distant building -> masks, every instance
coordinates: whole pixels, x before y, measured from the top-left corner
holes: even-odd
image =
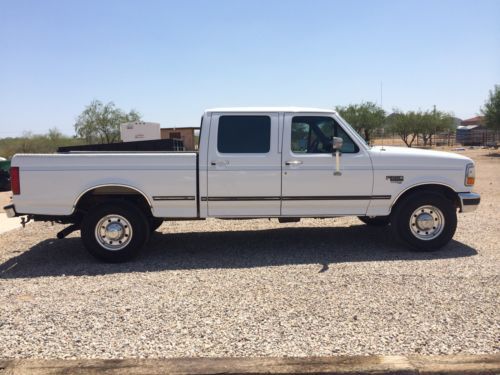
[[[497,134],[492,130],[487,128],[484,124],[484,117],[481,116],[478,116],[468,119],[462,121],[460,126],[457,127],[456,136],[456,142],[466,146],[475,145],[486,145],[495,144],[497,140]]]
[[[198,145],[196,141],[196,137],[195,132],[199,130],[199,128],[191,127],[183,128],[160,128],[161,134],[161,139],[169,139],[182,140],[186,151],[192,151],[197,150]]]
[[[482,116],[478,116],[464,120],[462,120],[460,125],[462,126],[479,125],[483,125],[484,121],[484,117]]]

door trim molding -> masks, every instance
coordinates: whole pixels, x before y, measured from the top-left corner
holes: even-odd
[[[154,201],[179,201],[188,200],[193,201],[191,200],[196,200],[196,196],[154,196],[152,197]]]
[[[391,199],[391,195],[352,195],[350,196],[282,196],[284,197],[276,196],[248,196],[220,197],[201,197],[201,201],[319,201],[332,200],[336,201],[345,200],[387,200]]]
[[[392,197],[389,195],[352,195],[350,196],[286,196],[282,197],[282,200],[387,200]]]
[[[203,201],[277,201],[281,200],[281,197],[277,196],[243,196],[235,197],[237,196],[233,197],[201,197],[202,202]]]

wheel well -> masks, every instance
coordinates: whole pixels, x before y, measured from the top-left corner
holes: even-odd
[[[455,207],[458,208],[460,207],[460,203],[459,198],[456,192],[451,188],[445,185],[435,184],[428,184],[424,185],[421,185],[410,188],[398,197],[396,199],[392,206],[392,209],[397,206],[401,202],[403,202],[406,197],[412,194],[419,192],[423,193],[426,192],[436,193],[441,195],[445,197],[452,202]]]
[[[75,215],[81,215],[88,211],[92,207],[101,203],[108,202],[111,200],[124,200],[135,204],[149,216],[152,216],[151,206],[147,198],[139,191],[129,187],[123,186],[100,186],[102,187],[97,187],[86,192],[79,198],[75,205]]]

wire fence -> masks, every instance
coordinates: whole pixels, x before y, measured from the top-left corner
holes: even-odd
[[[466,131],[456,130],[437,133],[426,139],[420,134],[416,136],[412,143],[412,147],[445,147],[468,146],[481,146],[498,148],[500,144],[500,132],[489,129],[477,129]],[[371,143],[375,145],[407,146],[399,135],[380,129],[378,129],[372,133]],[[408,141],[412,139],[411,135]]]

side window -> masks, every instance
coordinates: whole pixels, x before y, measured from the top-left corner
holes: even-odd
[[[269,116],[234,116],[228,115],[226,116],[220,116],[218,125],[217,148],[220,153],[268,153],[270,150],[271,126],[271,120]]]
[[[338,125],[334,119],[330,117],[314,116],[297,116],[292,118],[291,135],[291,150],[295,153],[332,153],[332,137],[339,137],[343,138],[343,146],[341,152],[346,153],[355,153],[360,150],[357,146],[342,128]]]
[[[341,151],[343,153],[357,153],[359,150],[358,146],[356,145],[342,127],[337,124],[336,127],[336,137],[341,137],[343,140],[343,145]]]

